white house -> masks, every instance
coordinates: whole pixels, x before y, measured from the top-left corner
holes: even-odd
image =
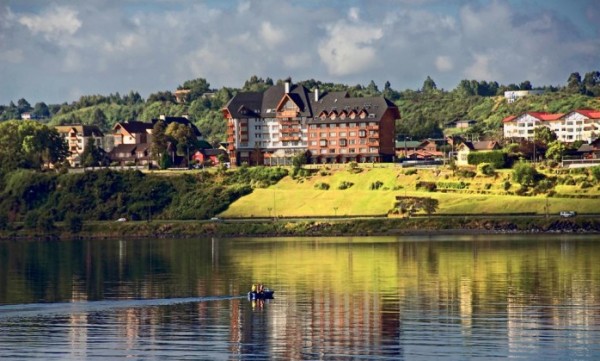
[[[597,138],[600,134],[600,111],[592,110],[576,110],[565,114],[557,113],[557,114],[541,112],[530,112],[515,116],[509,116],[503,120],[505,138],[519,138],[532,140],[534,136],[534,129],[540,126],[546,126],[557,135],[557,139],[564,142],[573,142],[579,140],[590,142]]]

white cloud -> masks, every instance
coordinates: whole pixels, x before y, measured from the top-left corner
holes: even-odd
[[[352,21],[356,22],[360,20],[360,15],[359,17],[360,11],[359,9],[355,7],[351,7],[348,12],[348,18]]]
[[[493,80],[494,76],[490,69],[490,57],[486,55],[482,54],[475,54],[474,57],[473,63],[465,69],[464,74],[468,79],[489,80]]]
[[[436,69],[441,72],[447,72],[454,69],[454,65],[451,58],[447,56],[437,56],[435,62]]]
[[[21,63],[24,59],[24,55],[22,50],[20,49],[8,49],[1,52],[0,53],[0,62],[19,63]]]
[[[275,28],[270,22],[266,21],[261,23],[260,33],[262,38],[266,43],[269,48],[273,48],[280,44],[284,39],[284,32],[280,29]]]
[[[377,60],[376,48],[372,44],[383,37],[383,32],[381,28],[364,25],[351,25],[344,22],[339,22],[328,29],[328,38],[322,41],[319,46],[318,52],[321,59],[325,64],[330,74],[337,76],[351,75],[366,70],[374,65]]]
[[[56,6],[58,7],[49,8],[44,12],[39,15],[24,15],[19,18],[19,23],[25,26],[34,34],[42,33],[47,40],[56,40],[62,36],[75,34],[79,30],[83,23],[78,19],[78,12],[70,8],[61,6]]]
[[[309,68],[313,65],[312,62],[312,57],[309,53],[306,52],[302,53],[296,53],[284,56],[282,61],[287,69],[292,69]]]

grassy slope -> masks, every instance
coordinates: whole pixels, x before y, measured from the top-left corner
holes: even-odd
[[[561,210],[575,210],[581,213],[596,213],[600,208],[600,199],[590,199],[547,198],[543,195],[531,197],[508,195],[502,190],[502,182],[510,177],[509,171],[501,171],[496,178],[490,177],[477,177],[473,179],[461,179],[469,184],[470,191],[461,193],[423,192],[414,190],[416,182],[421,181],[456,182],[462,180],[451,176],[451,171],[444,171],[437,176],[430,170],[419,170],[419,174],[407,176],[401,168],[367,168],[362,173],[352,174],[343,169],[330,170],[328,175],[316,174],[310,178],[299,182],[288,176],[275,185],[266,189],[256,189],[253,193],[238,200],[222,213],[222,217],[266,217],[272,215],[275,207],[277,216],[291,217],[298,216],[330,216],[385,215],[392,207],[396,196],[409,196],[432,197],[439,200],[439,214],[468,214],[533,212],[543,214],[547,204],[549,213],[557,213]],[[313,187],[318,181],[330,184],[330,190],[318,190]],[[350,189],[338,190],[337,186],[342,181],[355,183]],[[384,186],[379,190],[370,190],[370,184],[376,181],[384,182]],[[486,184],[492,184],[488,190],[491,194],[472,194],[485,188]],[[584,191],[588,194],[598,194],[597,187]],[[562,188],[572,194],[575,190]],[[511,189],[516,189],[519,185],[513,184]]]

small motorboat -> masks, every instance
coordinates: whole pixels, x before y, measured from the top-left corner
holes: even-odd
[[[248,299],[251,300],[256,300],[273,299],[274,290],[266,289],[265,288],[262,292],[252,291],[248,292]]]

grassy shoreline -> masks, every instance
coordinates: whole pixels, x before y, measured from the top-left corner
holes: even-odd
[[[212,237],[253,237],[274,236],[287,237],[310,236],[360,236],[429,234],[506,233],[589,233],[600,234],[600,216],[581,216],[567,219],[558,217],[508,216],[500,218],[491,216],[478,216],[427,218],[379,218],[357,219],[297,220],[256,220],[216,222],[181,221],[127,222],[88,222],[79,233],[70,233],[63,224],[57,224],[54,230],[46,232],[21,228],[0,231],[0,240],[24,240],[39,239],[56,240],[81,239],[146,238]]]

